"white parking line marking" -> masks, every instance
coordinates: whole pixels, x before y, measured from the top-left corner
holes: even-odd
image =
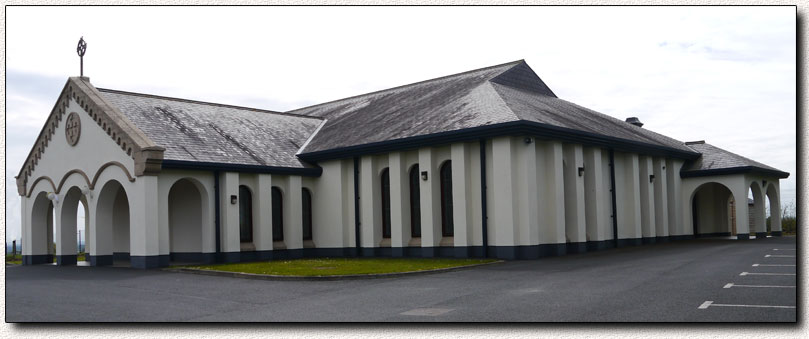
[[[792,255],[765,255],[765,257],[788,257],[793,258],[796,256]]]
[[[797,308],[794,306],[790,306],[768,305],[752,305],[730,304],[716,304],[711,301],[706,301],[697,308],[699,309],[706,309],[710,306],[729,307],[740,307],[763,308],[776,308],[793,309]]]
[[[444,314],[452,311],[455,309],[432,308],[418,308],[412,310],[400,313],[401,315],[422,316],[436,316]]]
[[[755,273],[747,272],[743,272],[739,274],[741,275],[739,276],[754,275],[764,275],[783,276],[794,276],[797,274],[791,273]]]
[[[727,283],[723,288],[727,289],[733,287],[739,287],[760,288],[796,288],[796,286],[786,286],[766,285],[740,285],[732,283]]]
[[[764,266],[783,267],[794,267],[797,265],[785,264],[759,264],[758,263],[751,265],[754,267]]]
[[[779,249],[775,248],[772,250],[777,251],[794,251],[797,249]]]

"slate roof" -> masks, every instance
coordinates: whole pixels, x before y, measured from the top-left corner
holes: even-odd
[[[309,167],[296,157],[296,153],[321,123],[322,119],[235,106],[216,104],[104,89],[98,89],[105,101],[114,105],[132,122],[159,146],[165,147],[164,160],[297,168]]]
[[[790,174],[777,169],[734,153],[728,151],[702,141],[684,143],[695,151],[701,153],[701,157],[687,163],[682,168],[681,173],[684,177],[691,176],[696,176],[702,173],[706,174],[715,173],[721,171],[727,172],[734,169],[738,172],[749,171],[756,171],[763,172],[785,178]]]
[[[527,121],[641,143],[688,153],[694,152],[681,142],[558,98],[523,60],[471,71],[290,111],[292,113],[326,118],[324,125],[300,153],[308,153],[404,138],[419,136],[510,122]]]

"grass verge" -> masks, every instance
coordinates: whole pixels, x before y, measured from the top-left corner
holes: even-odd
[[[496,259],[454,259],[432,258],[320,258],[316,259],[303,259],[240,263],[197,266],[182,266],[184,268],[271,275],[298,276],[329,276],[375,274],[411,272],[458,267],[494,262]]]

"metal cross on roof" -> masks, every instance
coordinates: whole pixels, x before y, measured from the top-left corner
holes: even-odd
[[[83,76],[83,57],[86,51],[87,47],[87,43],[83,40],[83,36],[81,36],[77,46],[77,52],[80,57],[80,76]]]

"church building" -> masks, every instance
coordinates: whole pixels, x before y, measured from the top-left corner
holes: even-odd
[[[738,239],[766,237],[765,198],[771,209],[770,236],[781,235],[779,180],[790,174],[700,141],[685,143],[649,130],[636,118],[621,120],[558,98],[525,62],[521,60],[284,112],[279,112],[93,87],[88,77],[70,77],[66,83],[15,181],[22,204],[23,263],[27,265],[51,263],[74,266],[77,262],[76,230],[84,229],[90,265],[126,264],[138,268],[164,267],[174,263],[204,263],[343,256],[483,257],[529,259],[702,236],[734,236]],[[78,208],[84,210],[85,225],[77,225]],[[754,201],[746,204],[750,190]]]

